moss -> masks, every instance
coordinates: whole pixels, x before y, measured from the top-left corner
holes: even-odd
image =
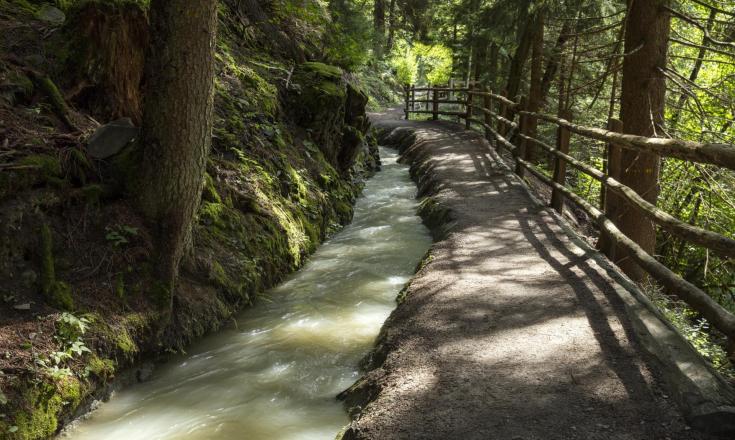
[[[209,173],[205,173],[204,180],[204,187],[202,195],[203,200],[210,202],[217,203],[222,203],[222,200],[215,186],[213,177]]]
[[[18,165],[32,167],[41,171],[44,177],[49,178],[62,176],[62,170],[60,162],[58,158],[48,155],[41,154],[37,155],[31,155],[23,158]]]
[[[16,413],[13,423],[18,428],[11,438],[20,439],[29,439],[47,438],[55,433],[59,425],[58,417],[64,412],[65,407],[76,408],[82,400],[83,390],[82,383],[76,378],[71,376],[59,379],[55,384],[43,382],[35,384],[29,384],[29,387],[22,391],[22,400],[30,410],[22,410]]]
[[[213,225],[222,228],[226,227],[224,212],[227,208],[224,204],[206,201],[201,204],[199,212],[200,218],[204,223],[206,225]]]
[[[41,290],[49,304],[62,310],[72,310],[74,306],[72,295],[71,287],[67,284],[56,279],[54,258],[53,253],[53,245],[51,229],[47,224],[43,224],[40,232],[41,247],[40,251],[41,259]]]
[[[116,370],[116,362],[111,359],[105,359],[101,358],[96,355],[92,355],[87,365],[87,370],[96,377],[101,380],[105,382],[113,378]]]
[[[116,295],[119,299],[124,300],[126,296],[125,293],[125,282],[124,277],[122,273],[120,273],[116,275],[115,280],[115,291]]]
[[[343,72],[339,67],[326,64],[318,62],[307,62],[300,65],[303,69],[308,71],[317,73],[322,76],[328,78],[337,79],[341,79]]]

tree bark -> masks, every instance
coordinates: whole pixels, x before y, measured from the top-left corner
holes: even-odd
[[[385,18],[386,13],[385,6],[385,0],[374,0],[373,16],[374,40],[373,46],[375,55],[378,58],[382,57],[384,44],[385,44]]]
[[[571,25],[571,21],[564,21],[561,31],[557,39],[551,55],[547,61],[541,87],[541,98],[543,102],[545,102],[558,69],[563,53],[564,47],[569,38],[572,29]]]
[[[623,67],[621,106],[621,117],[626,134],[655,137],[662,133],[664,122],[666,83],[662,71],[667,65],[668,38],[670,31],[670,14],[664,9],[669,0],[629,0],[628,22],[625,34],[625,57]],[[655,206],[659,193],[660,155],[625,148],[621,157],[621,183],[631,188]],[[648,253],[654,254],[656,240],[655,227],[652,221],[644,217],[628,206],[621,206],[615,221],[619,229]],[[627,248],[619,247],[615,252],[615,260],[619,267],[634,280],[640,281],[646,278],[646,274],[629,255]]]
[[[394,38],[396,25],[396,19],[395,15],[396,13],[395,8],[396,4],[396,0],[391,0],[389,5],[388,26],[388,35],[386,43],[386,53],[390,54],[392,50],[394,42]]]
[[[544,10],[539,10],[536,17],[532,49],[532,55],[530,85],[529,96],[529,106],[528,110],[532,112],[539,112],[543,103],[542,85],[543,75],[543,62],[544,28],[545,24],[544,15]],[[528,143],[526,150],[526,155],[525,159],[536,164],[539,156],[539,148],[536,144]],[[529,118],[528,123],[527,132],[530,137],[537,138],[537,133],[538,120],[534,118]]]
[[[499,51],[499,47],[496,42],[492,42],[489,51],[488,71],[489,85],[493,92],[497,93],[499,91],[496,89],[498,82],[498,71]]]
[[[210,147],[213,120],[214,56],[216,44],[217,0],[153,0],[150,7],[151,41],[146,61],[145,76],[144,118],[141,140],[143,148],[142,179],[137,200],[138,207],[149,222],[156,247],[154,266],[160,284],[153,289],[158,301],[167,308],[166,321],[170,320],[180,263],[192,244],[192,227],[200,201],[207,155]]]
[[[524,66],[529,57],[533,40],[534,32],[536,27],[535,23],[536,19],[530,19],[525,21],[518,45],[511,61],[506,89],[508,98],[512,100],[517,100],[520,90]]]

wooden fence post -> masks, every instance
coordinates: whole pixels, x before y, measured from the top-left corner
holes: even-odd
[[[622,172],[621,165],[621,159],[622,151],[621,147],[610,142],[607,146],[607,175],[620,182]],[[604,199],[605,203],[604,210],[605,216],[615,224],[618,220],[618,208],[621,206],[620,199],[614,192],[610,191],[603,185],[602,189],[605,193]],[[614,261],[616,245],[614,240],[606,233],[602,231],[599,238],[598,248],[609,258]],[[608,129],[613,132],[619,133],[623,133],[623,122],[617,119],[610,119]]]
[[[437,87],[436,86],[433,90],[432,99],[432,103],[433,107],[432,110],[433,114],[432,115],[432,119],[435,121],[439,119],[439,93],[440,93]]]
[[[499,109],[498,113],[501,117],[505,118],[507,114],[507,106],[505,102],[499,100]],[[508,128],[505,123],[503,123],[499,118],[498,122],[497,131],[501,136],[505,136],[507,132],[506,129]],[[501,94],[502,96],[506,96],[507,92],[503,91]]]
[[[483,112],[484,114],[484,120],[487,127],[485,129],[485,138],[492,143],[493,143],[491,139],[491,134],[488,127],[490,127],[492,122],[492,118],[489,111],[492,111],[493,101],[490,95],[484,95],[483,100],[483,107],[487,110]],[[485,93],[493,93],[489,87],[485,87]]]
[[[404,111],[406,120],[409,120],[410,98],[410,87],[407,83],[404,88],[405,92],[405,106]]]
[[[516,147],[514,155],[515,159],[521,158],[525,158],[526,144],[528,143],[521,136],[517,136]],[[520,113],[519,124],[519,134],[527,135],[528,117]],[[516,160],[515,169],[515,173],[521,177],[524,177],[524,169],[520,161]],[[519,102],[519,111],[527,110],[527,97],[522,96]]]
[[[465,127],[467,130],[471,129],[471,122],[470,120],[473,116],[473,107],[474,96],[472,93],[473,90],[468,81],[467,90],[466,106],[465,123]]]
[[[416,97],[415,84],[411,85],[411,110],[416,110],[416,103],[415,101]]]
[[[557,137],[556,146],[557,150],[568,155],[569,152],[571,133],[566,127],[559,126],[557,130]],[[566,161],[555,155],[554,164],[553,181],[561,185],[566,185]],[[560,214],[563,214],[564,203],[565,199],[564,195],[558,189],[554,188],[552,192],[551,201],[551,207]],[[570,111],[562,111],[559,117],[567,120],[571,122],[572,116]]]

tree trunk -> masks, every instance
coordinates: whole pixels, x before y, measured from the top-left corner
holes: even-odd
[[[377,58],[381,58],[383,53],[383,49],[385,41],[385,0],[374,0],[373,18],[374,38],[374,53]]]
[[[536,26],[534,33],[532,51],[531,74],[529,96],[529,105],[528,110],[532,112],[540,112],[542,105],[543,97],[542,93],[543,67],[544,27],[544,10],[537,11]],[[526,154],[525,159],[533,163],[537,163],[539,157],[540,149],[536,144],[531,143],[527,143]],[[527,135],[536,138],[538,122],[536,118],[528,118]]]
[[[147,56],[145,73],[144,118],[141,142],[143,148],[142,177],[137,203],[141,211],[150,224],[156,247],[154,266],[160,283],[154,290],[160,302],[166,305],[167,321],[171,318],[174,292],[182,259],[191,247],[191,229],[201,197],[206,160],[210,147],[213,117],[214,64],[215,38],[217,22],[217,0],[152,0],[150,10],[151,42]]]
[[[496,89],[498,82],[498,71],[499,51],[499,47],[497,43],[493,42],[490,47],[489,54],[488,69],[489,85],[492,90],[497,93],[498,91]]]
[[[389,6],[388,31],[388,35],[386,43],[386,53],[390,54],[393,48],[396,23],[395,13],[396,0],[391,0]]]
[[[703,36],[697,58],[690,74],[689,79],[692,84],[695,84],[700,72],[707,52],[706,48],[709,42],[705,35]],[[688,93],[684,89],[681,93],[671,121],[671,127],[675,129],[677,128],[683,108],[689,97]],[[712,30],[717,14],[716,10],[712,9],[708,18],[706,28],[708,32]]]
[[[541,98],[542,102],[545,102],[558,69],[565,45],[572,30],[571,21],[564,21],[561,31],[546,65],[541,87]]]
[[[506,89],[508,98],[515,101],[519,95],[524,67],[529,57],[533,40],[534,32],[536,28],[535,19],[530,19],[522,23],[523,29],[518,46],[512,59],[508,76],[508,81]]]
[[[662,71],[667,65],[668,38],[670,31],[670,15],[664,8],[669,0],[629,0],[628,23],[625,34],[625,57],[623,67],[621,114],[625,133],[651,137],[663,133],[666,84]],[[660,155],[624,149],[621,160],[621,182],[634,190],[649,202],[656,204],[659,193]],[[652,222],[628,206],[622,206],[617,211],[620,215],[614,220],[622,232],[651,254],[655,253],[655,227]],[[616,262],[626,274],[636,281],[641,281],[646,277],[645,272],[629,257],[624,249],[618,248],[615,253]]]

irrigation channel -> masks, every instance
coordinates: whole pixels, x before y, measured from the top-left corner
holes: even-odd
[[[395,298],[431,244],[430,235],[416,215],[415,185],[410,181],[406,166],[397,163],[397,153],[381,147],[383,170],[366,184],[363,197],[358,200],[353,222],[321,247],[301,270],[237,317],[237,329],[224,330],[191,348],[188,354],[174,359],[156,370],[151,380],[123,390],[64,436],[74,440],[187,439],[307,439],[330,440],[349,422],[342,405],[334,397],[358,379],[358,361],[370,350],[382,324],[395,306]]]

